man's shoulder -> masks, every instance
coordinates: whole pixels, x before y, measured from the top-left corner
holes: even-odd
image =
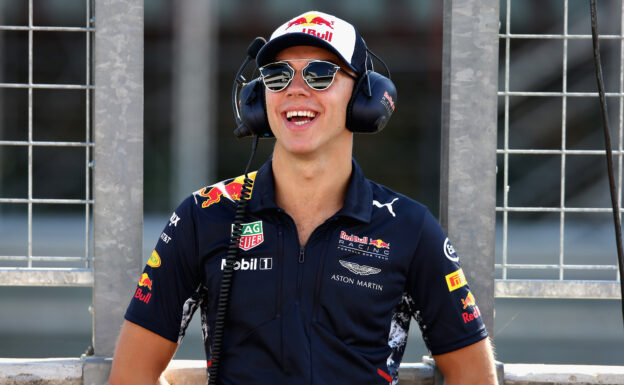
[[[421,221],[423,217],[429,210],[425,205],[413,199],[386,186],[370,180],[367,180],[371,188],[373,200],[372,201],[373,209],[386,210],[393,218],[400,219],[404,219],[410,221]]]
[[[187,201],[202,209],[225,205],[230,206],[235,206],[236,203],[240,198],[244,190],[245,178],[245,174],[237,177],[226,179],[208,186],[199,189],[191,194]],[[250,179],[255,180],[257,172],[252,172],[248,174]],[[249,190],[253,195],[253,190],[252,186],[249,186]]]

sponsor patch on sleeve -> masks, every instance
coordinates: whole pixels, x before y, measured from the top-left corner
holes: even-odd
[[[161,260],[159,255],[156,250],[153,250],[153,251],[150,257],[147,262],[147,265],[154,268],[158,268],[161,264]]]
[[[460,269],[456,271],[445,276],[448,288],[450,292],[460,288],[468,284],[463,271],[460,267]]]

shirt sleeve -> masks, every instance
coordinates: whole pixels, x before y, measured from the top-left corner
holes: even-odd
[[[139,278],[135,292],[125,315],[126,319],[158,334],[174,342],[178,342],[184,332],[192,314],[196,308],[192,306],[193,294],[199,289],[202,280],[198,263],[196,238],[195,234],[196,220],[194,216],[194,201],[190,196],[174,211],[159,237],[157,244]]]
[[[421,329],[424,341],[433,355],[441,354],[453,351],[472,344],[486,338],[488,334],[483,323],[479,309],[474,296],[470,290],[458,256],[444,231],[431,213],[427,210],[423,223],[419,242],[410,269],[410,274],[407,284],[408,293],[414,302],[415,317]]]

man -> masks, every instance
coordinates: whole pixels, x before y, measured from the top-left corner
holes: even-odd
[[[454,251],[441,227],[423,205],[366,179],[352,157],[353,132],[363,128],[348,126],[355,107],[350,104],[354,88],[369,67],[367,48],[354,27],[341,19],[319,12],[309,12],[295,18],[278,28],[256,58],[265,88],[266,119],[276,140],[272,158],[251,176],[254,181],[243,224],[225,329],[218,383],[242,385],[267,384],[396,384],[411,316],[417,319],[426,342],[448,384],[495,384],[495,370],[485,328]],[[242,182],[241,177],[200,189],[184,201],[171,216],[137,286],[117,345],[109,384],[155,384],[172,357],[194,311],[200,307],[208,365],[212,364],[212,343],[220,281]]]

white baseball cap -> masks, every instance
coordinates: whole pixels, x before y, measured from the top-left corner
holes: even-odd
[[[256,58],[256,62],[259,67],[270,63],[281,50],[293,46],[302,46],[306,45],[319,47],[327,50],[335,54],[340,58],[354,71],[358,74],[366,72],[367,49],[366,44],[355,27],[351,24],[337,17],[318,11],[309,11],[290,20],[282,25],[274,31],[269,40],[260,50]]]

